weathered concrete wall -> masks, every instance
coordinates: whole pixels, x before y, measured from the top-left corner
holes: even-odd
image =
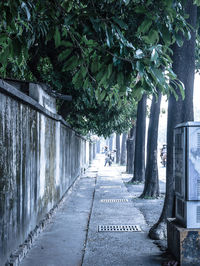
[[[52,207],[58,203],[61,198],[81,172],[89,163],[89,143],[83,138],[79,136],[67,126],[60,116],[53,114],[40,105],[34,100],[4,82],[0,81],[0,265],[4,265],[11,252],[26,239],[30,231],[34,229],[39,222]]]

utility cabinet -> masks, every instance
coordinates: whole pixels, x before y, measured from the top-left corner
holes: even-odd
[[[177,125],[174,131],[174,148],[173,152],[174,164],[174,185],[176,200],[176,218],[181,224],[187,228],[200,228],[200,122],[188,122]]]

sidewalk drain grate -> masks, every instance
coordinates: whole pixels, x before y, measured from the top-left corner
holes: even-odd
[[[100,186],[100,188],[121,188],[121,186]]]
[[[124,202],[128,202],[128,199],[101,199],[100,202],[107,203],[118,203],[121,202],[119,203]]]
[[[141,230],[140,226],[136,225],[99,225],[98,228],[98,232],[141,232]]]

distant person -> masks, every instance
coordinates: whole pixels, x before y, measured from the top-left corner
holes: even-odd
[[[105,167],[108,163],[110,167],[112,164],[112,158],[111,153],[108,152],[106,155],[105,159],[105,163],[104,165]]]
[[[108,151],[108,146],[106,146],[105,145],[104,150],[105,155],[107,155]]]
[[[162,146],[160,155],[161,159],[161,162],[164,167],[166,166],[167,156],[167,145],[165,144],[163,144],[163,148]]]

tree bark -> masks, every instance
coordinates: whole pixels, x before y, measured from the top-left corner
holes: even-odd
[[[127,133],[123,133],[122,137],[121,150],[120,164],[123,165],[127,164],[126,163],[126,147]]]
[[[101,145],[100,140],[98,140],[96,145],[97,145],[96,153],[97,151],[98,155],[101,151],[100,152],[100,147]]]
[[[141,196],[142,198],[149,197],[154,197],[154,198],[159,196],[159,179],[158,175],[157,154],[157,147],[158,133],[158,129],[160,110],[161,96],[161,92],[158,92],[158,99],[154,94],[153,96],[151,105],[150,116],[148,132],[147,149],[147,161],[145,173],[145,184],[143,192]]]
[[[131,182],[143,182],[145,178],[145,141],[146,121],[146,103],[147,97],[145,93],[140,101],[139,100],[137,112],[136,132],[135,154],[134,159],[135,157],[134,164],[134,174],[132,179]]]
[[[127,161],[126,172],[129,174],[133,174],[134,166],[134,160],[135,144],[135,140],[136,128],[134,124],[133,125],[130,131],[130,135],[127,140]]]
[[[167,138],[167,155],[166,178],[166,193],[165,200],[162,212],[160,217],[157,223],[150,229],[149,236],[154,239],[162,239],[166,237],[166,219],[170,217],[174,217],[174,194],[173,185],[174,181],[173,176],[173,130],[176,125],[183,122],[193,120],[193,87],[194,83],[195,63],[195,31],[191,31],[191,38],[189,41],[184,38],[184,43],[182,47],[179,47],[176,45],[173,46],[173,70],[177,75],[178,79],[179,79],[184,83],[185,87],[185,98],[183,101],[179,91],[175,88],[176,92],[178,96],[178,101],[176,101],[174,95],[170,94],[168,106]],[[190,15],[188,21],[193,28],[196,28],[197,9],[192,0],[188,0],[185,5],[185,13]]]
[[[116,134],[116,163],[119,163],[120,161],[120,135],[118,134]]]
[[[111,135],[109,139],[109,150],[112,151],[113,149],[113,137],[115,136]]]

